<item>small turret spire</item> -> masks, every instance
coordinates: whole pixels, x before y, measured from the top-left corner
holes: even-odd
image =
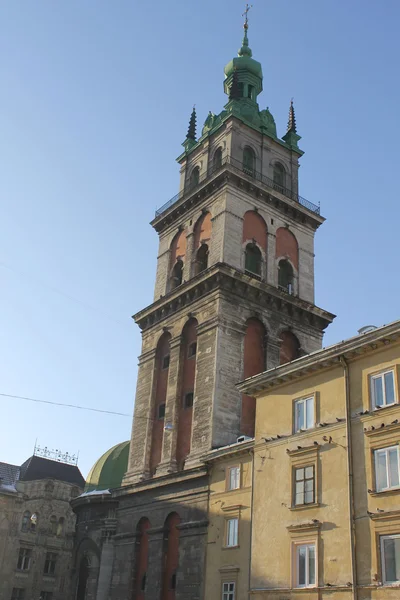
[[[253,6],[246,3],[246,7],[245,12],[241,15],[245,17],[245,21],[243,26],[244,30],[244,35],[242,45],[238,53],[239,56],[247,56],[252,57],[252,52],[250,48],[249,49],[248,31],[249,25],[248,18],[248,14],[252,7]]]
[[[296,134],[297,132],[295,114],[293,102],[293,98],[292,97],[289,112],[288,124],[287,129],[287,133],[291,132]]]
[[[189,126],[187,134],[187,139],[191,140],[196,141],[196,119],[197,121],[196,112],[195,106],[194,104],[189,123]]]

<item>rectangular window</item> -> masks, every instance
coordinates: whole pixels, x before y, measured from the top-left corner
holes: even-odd
[[[40,600],[52,600],[53,598],[53,593],[49,591],[42,591],[40,595]]]
[[[165,415],[165,410],[166,406],[165,403],[158,405],[158,419],[164,419]]]
[[[168,354],[169,355],[165,355],[162,360],[162,369],[164,370],[169,368],[170,362],[170,355]]]
[[[238,528],[239,518],[233,518],[226,521],[226,547],[234,547],[238,546]]]
[[[31,549],[21,548],[19,552],[19,554],[17,564],[17,569],[22,571],[26,571],[29,570],[31,561],[32,551]]]
[[[395,396],[394,375],[394,371],[393,370],[371,376],[371,388],[372,404],[373,408],[382,408],[386,406],[393,405],[396,401]]]
[[[24,600],[25,598],[25,589],[23,588],[13,588],[11,598],[11,600]]]
[[[294,505],[297,506],[315,503],[315,469],[314,465],[307,466],[295,469],[294,482]]]
[[[191,358],[196,356],[197,350],[197,342],[194,342],[190,344],[188,348],[188,358]]]
[[[399,462],[399,446],[393,446],[381,449],[375,451],[375,465],[376,487],[376,491],[382,491],[400,487]]]
[[[296,587],[304,588],[307,587],[312,587],[316,585],[316,549],[315,544],[296,545]]]
[[[46,555],[45,563],[44,568],[44,574],[50,575],[54,575],[55,571],[56,564],[57,558],[57,554],[52,552],[47,552]]]
[[[228,470],[227,481],[227,490],[235,490],[240,488],[240,466],[233,466],[235,467],[230,467]]]
[[[224,582],[222,586],[222,600],[235,600],[235,583],[233,582]]]
[[[400,583],[400,535],[381,536],[381,554],[382,566],[383,584],[395,584]]]
[[[314,397],[313,397],[303,399],[295,401],[295,431],[305,430],[313,428],[315,424],[314,415]]]
[[[193,407],[194,396],[193,392],[189,392],[185,394],[184,401],[184,408],[189,408]]]

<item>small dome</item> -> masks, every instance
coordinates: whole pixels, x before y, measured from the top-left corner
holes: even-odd
[[[250,57],[245,55],[234,58],[228,63],[224,69],[225,76],[228,77],[233,74],[234,70],[236,69],[239,71],[246,71],[252,74],[261,79],[263,78],[262,68],[261,63]]]
[[[97,490],[106,490],[120,487],[128,465],[129,449],[131,442],[127,441],[116,445],[103,454],[96,462],[90,471],[86,481],[85,492]]]

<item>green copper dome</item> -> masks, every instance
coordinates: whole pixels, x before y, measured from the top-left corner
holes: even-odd
[[[126,441],[115,446],[110,449],[99,458],[93,466],[88,475],[85,487],[85,492],[89,492],[97,490],[106,490],[120,487],[128,465],[130,441]]]
[[[232,59],[226,66],[224,70],[225,76],[225,91],[228,95],[232,84],[232,79],[235,72],[237,73],[239,83],[252,85],[256,91],[257,96],[263,89],[262,84],[263,76],[261,63],[252,58],[252,51],[249,46],[248,35],[248,25],[247,21],[244,25],[244,36],[242,46],[238,52],[238,56]]]

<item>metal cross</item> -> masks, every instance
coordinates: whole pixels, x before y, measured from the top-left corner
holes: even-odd
[[[252,5],[248,5],[250,4],[246,3],[246,9],[242,16],[245,16],[245,24],[247,27],[248,23],[248,14],[251,9],[254,6]]]

